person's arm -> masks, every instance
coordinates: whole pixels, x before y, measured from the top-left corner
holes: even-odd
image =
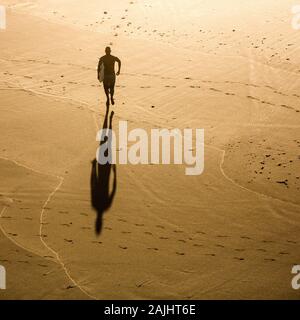
[[[116,57],[116,61],[118,64],[118,68],[117,75],[120,75],[121,69],[121,60],[120,59]]]
[[[98,64],[97,73],[97,77],[99,81],[100,79],[100,70],[102,63],[102,58],[100,58]]]

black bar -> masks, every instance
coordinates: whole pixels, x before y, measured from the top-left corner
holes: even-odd
[[[10,318],[19,314],[23,316],[27,315],[31,317],[37,316],[41,320],[45,316],[52,317],[61,319],[64,314],[68,319],[72,316],[85,319],[92,317],[98,319],[163,319],[167,318],[174,319],[211,319],[217,317],[229,317],[229,319],[260,318],[265,315],[268,319],[273,315],[278,317],[282,316],[286,318],[289,313],[293,311],[297,313],[300,309],[300,301],[246,301],[243,300],[239,301],[0,301],[0,311],[2,315],[7,314]]]

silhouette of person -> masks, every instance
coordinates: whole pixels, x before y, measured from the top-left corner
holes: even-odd
[[[120,59],[112,55],[111,54],[111,49],[110,47],[106,47],[105,51],[106,55],[102,56],[99,61],[98,66],[98,79],[100,82],[100,72],[102,64],[104,65],[104,74],[103,85],[107,100],[106,105],[108,108],[110,103],[109,94],[110,96],[112,105],[114,105],[114,90],[115,86],[116,76],[120,75],[121,67],[121,63]],[[115,62],[119,63],[118,64],[118,70],[116,74],[115,73]]]
[[[91,186],[91,199],[92,207],[97,211],[97,216],[95,226],[95,231],[98,236],[101,232],[102,228],[102,224],[103,214],[111,207],[116,191],[117,182],[116,175],[116,165],[109,163],[109,161],[105,164],[99,164],[95,158],[92,162],[91,178],[90,182]],[[106,143],[106,153],[110,152],[111,148],[110,142],[102,137],[102,141],[100,142],[100,146]],[[109,108],[107,108],[104,122],[103,129],[107,129],[107,123],[109,111]],[[113,180],[113,184],[111,194],[110,191],[110,179],[112,170],[114,176]],[[110,122],[109,129],[112,129],[112,121],[114,113],[112,112],[110,116]]]

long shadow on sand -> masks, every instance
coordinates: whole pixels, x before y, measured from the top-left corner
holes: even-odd
[[[108,162],[105,164],[99,164],[95,158],[92,162],[90,185],[91,185],[91,201],[92,207],[97,211],[97,216],[95,226],[95,231],[97,235],[101,234],[103,222],[103,216],[106,211],[110,208],[113,202],[114,197],[116,193],[117,184],[117,180],[116,165]],[[105,129],[112,129],[112,122],[114,113],[112,111],[109,120],[109,128],[108,123],[109,108],[107,108],[105,117],[103,125],[103,131],[100,143],[100,149],[105,143],[105,151],[104,155],[107,156],[112,154],[111,150],[112,148],[111,143],[111,139],[108,139],[106,134]],[[111,193],[110,190],[110,178],[113,171],[113,183]]]

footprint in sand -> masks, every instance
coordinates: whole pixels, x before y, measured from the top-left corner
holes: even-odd
[[[1,219],[12,219],[12,217],[10,216],[1,216]],[[25,217],[25,219],[26,219],[26,218]],[[32,219],[31,218],[31,220],[32,220]]]
[[[267,250],[259,248],[255,250],[258,250],[256,251],[267,252]]]
[[[66,287],[66,290],[73,289],[77,287],[75,286],[70,285]]]
[[[266,258],[263,260],[268,261],[276,261],[276,259],[272,258]]]
[[[274,93],[282,96],[288,96],[288,95],[283,93],[279,91],[276,91],[275,89]]]
[[[102,242],[100,241],[92,241],[92,243],[97,244],[102,244]]]
[[[80,215],[84,216],[88,216],[88,214],[84,213],[80,213]]]
[[[252,240],[250,237],[246,236],[242,236],[240,237],[241,239]]]
[[[19,234],[11,233],[7,233],[10,235],[14,237],[17,237],[18,235]]]
[[[214,88],[209,88],[209,90],[217,92],[223,92],[221,90]]]
[[[260,99],[249,95],[248,94],[247,98],[250,99],[258,101],[260,101]]]
[[[213,253],[207,253],[204,255],[209,256],[215,257],[217,255]]]
[[[193,244],[194,247],[203,247],[203,245],[201,244]]]
[[[74,244],[73,240],[65,239],[64,240],[64,241],[69,243]]]
[[[87,227],[81,227],[82,230],[91,230],[91,227],[85,226]]]
[[[61,224],[61,226],[70,227],[70,225],[68,224]]]
[[[297,244],[297,242],[291,240],[287,240],[287,242],[293,244]]]
[[[143,227],[145,225],[143,224],[135,224],[135,226],[139,227]]]
[[[262,104],[265,104],[275,106],[275,104],[267,101],[261,101]]]
[[[218,238],[228,238],[230,236],[224,235],[217,235]]]

